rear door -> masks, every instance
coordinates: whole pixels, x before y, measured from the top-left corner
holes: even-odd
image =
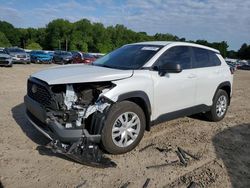
[[[223,70],[221,66],[220,67],[221,63],[216,53],[212,51],[196,47],[192,47],[193,61],[193,68],[197,77],[196,88],[196,94],[195,101],[196,105],[204,104],[210,106],[212,105],[212,99],[214,95],[218,85],[222,82],[221,73],[222,75]]]

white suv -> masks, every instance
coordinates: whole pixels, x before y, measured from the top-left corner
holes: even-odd
[[[108,153],[117,154],[128,152],[137,146],[142,138],[145,130],[150,130],[151,126],[172,119],[199,113],[203,113],[211,121],[218,121],[224,118],[232,95],[232,87],[233,75],[223,58],[217,50],[207,47],[195,44],[180,42],[161,42],[145,42],[125,45],[118,49],[97,60],[91,65],[68,65],[55,67],[35,73],[28,80],[28,92],[25,98],[28,119],[39,131],[52,140],[58,140],[64,143],[73,143],[83,136],[93,142],[99,143]]]

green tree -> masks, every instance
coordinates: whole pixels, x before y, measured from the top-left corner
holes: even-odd
[[[246,43],[242,44],[242,45],[238,52],[238,55],[240,59],[250,60],[250,45],[248,45]]]
[[[73,32],[72,33],[70,39],[70,44],[69,49],[73,51],[82,51],[87,52],[88,50],[88,46],[87,42],[83,39],[83,36],[81,32],[79,31],[75,31]]]
[[[0,21],[0,31],[5,34],[5,35],[11,44],[15,46],[20,46],[20,34],[18,29],[14,28],[14,26],[13,25],[9,23],[4,21]]]
[[[42,47],[40,46],[41,45],[35,42],[29,42],[27,46],[26,45],[26,49],[35,50],[42,50]]]
[[[221,55],[225,58],[227,55],[227,48],[229,47],[226,41],[221,41],[223,42],[215,42],[211,44],[211,48],[212,47],[220,51]]]
[[[157,33],[154,35],[154,39],[158,41],[179,41],[179,38],[178,37],[171,34],[166,33],[168,34]]]
[[[93,26],[93,32],[92,36],[93,38],[93,42],[94,43],[90,44],[89,49],[94,52],[101,52],[106,53],[112,50],[112,42],[110,37],[110,33],[107,30],[103,25],[104,24],[98,23],[94,23]]]
[[[238,53],[236,51],[232,50],[231,50],[227,52],[227,56],[228,58],[237,59],[238,57]]]
[[[85,19],[83,19],[73,23],[71,35],[70,42],[70,50],[78,50],[86,52],[88,51],[89,46],[93,45],[93,41],[92,34],[93,32],[92,25],[89,20]]]
[[[0,32],[0,47],[10,47],[11,45],[11,44],[3,32]]]
[[[20,28],[19,30],[20,36],[19,41],[20,39],[20,45],[19,46],[23,48],[26,48],[29,38],[28,35],[28,30],[26,29]]]
[[[66,50],[66,48],[68,48],[70,37],[72,29],[72,25],[68,20],[60,19],[56,19],[49,23],[46,28],[46,38],[45,40],[47,44],[46,45],[47,49],[61,49]]]

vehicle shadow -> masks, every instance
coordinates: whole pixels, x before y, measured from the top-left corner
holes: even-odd
[[[22,103],[16,106],[11,109],[12,115],[12,116],[16,122],[20,127],[22,130],[26,135],[28,137],[34,142],[39,145],[46,145],[49,141],[49,139],[48,139],[33,127],[31,123],[27,120],[25,112],[26,111],[24,103]]]
[[[199,113],[197,114],[195,114],[188,116],[189,118],[197,120],[204,121],[208,122],[209,121],[208,118],[204,115],[206,114]]]
[[[231,127],[217,134],[213,138],[213,143],[217,157],[222,159],[224,164],[226,168],[231,181],[232,187],[250,187],[250,123],[245,123],[247,124],[242,124]]]

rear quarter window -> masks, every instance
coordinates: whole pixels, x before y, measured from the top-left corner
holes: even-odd
[[[208,50],[200,48],[192,47],[194,59],[193,57],[193,68],[200,68],[207,67],[218,66],[222,63],[221,62],[217,56],[215,52]]]
[[[218,57],[215,52],[210,51],[209,54],[211,66],[217,66],[221,65],[221,62],[219,58]]]

